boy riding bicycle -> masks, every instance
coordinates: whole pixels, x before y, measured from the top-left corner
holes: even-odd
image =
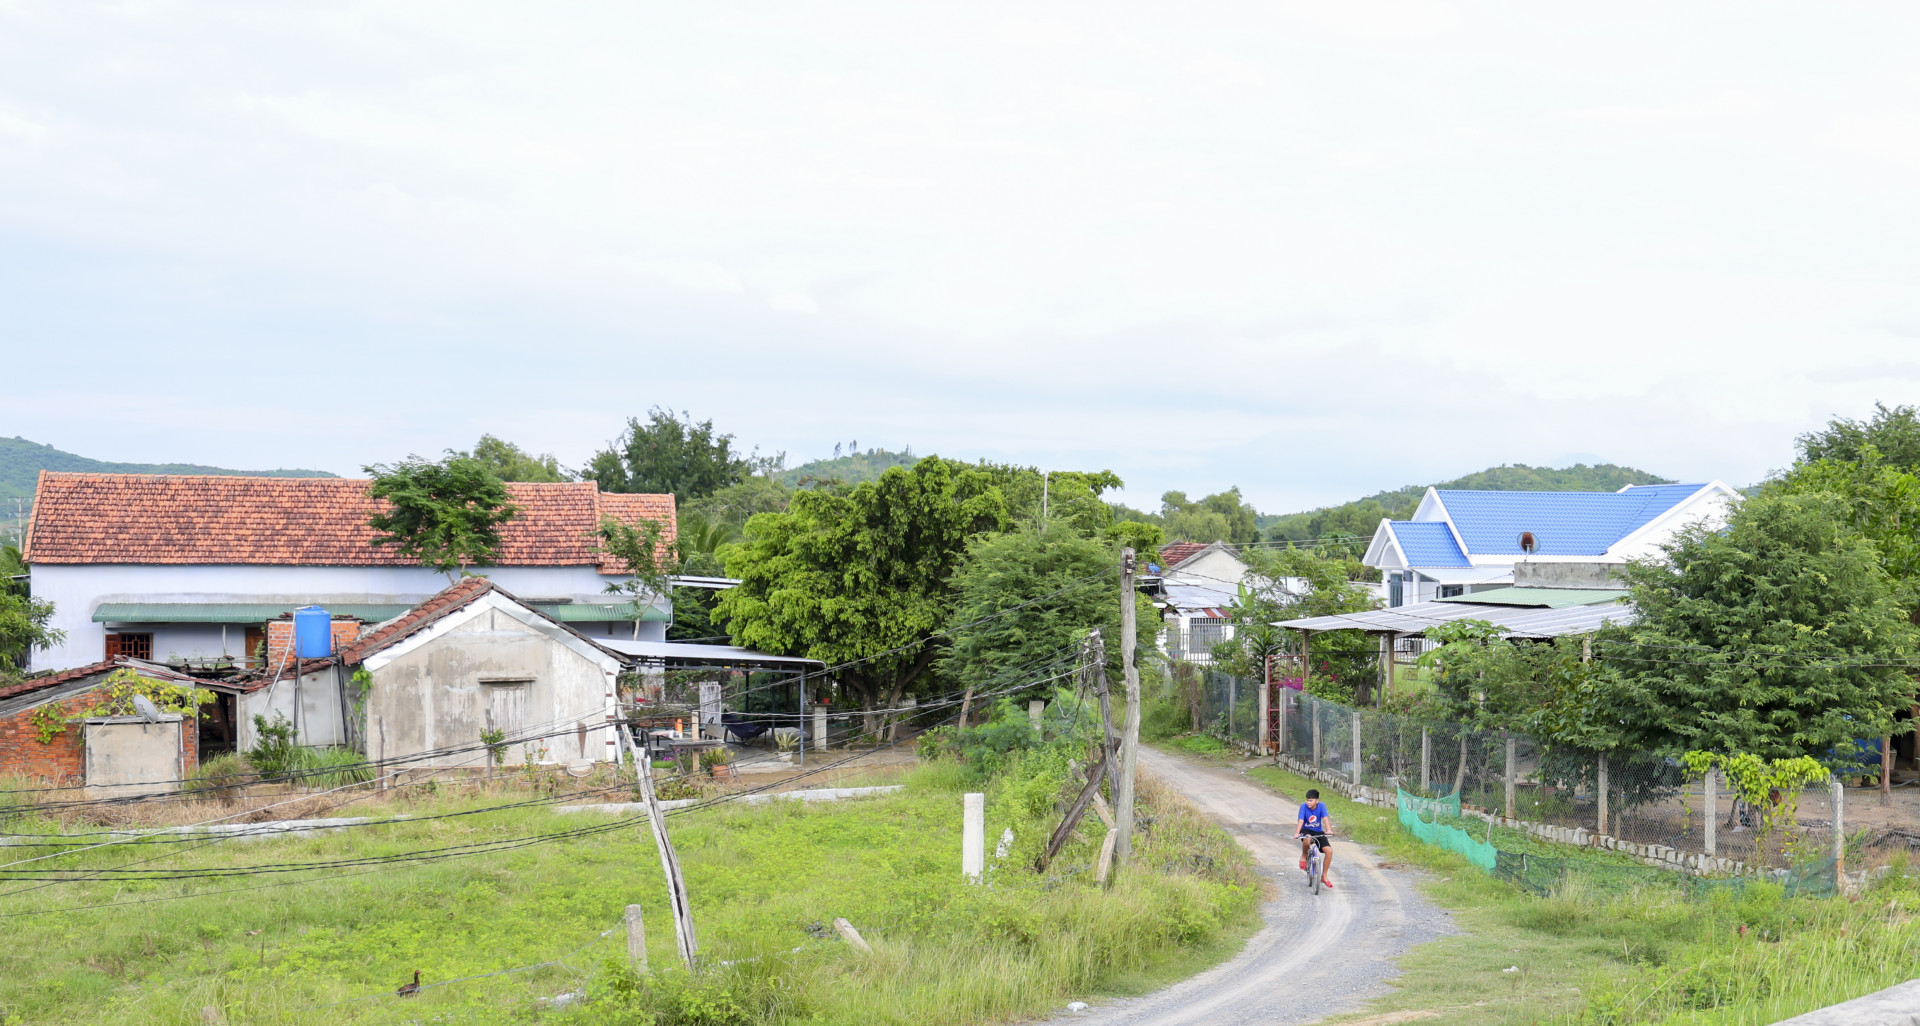
[[[1329,834],[1331,824],[1327,808],[1320,798],[1317,788],[1306,791],[1306,800],[1299,808],[1295,837],[1301,841],[1301,857],[1300,868],[1305,871],[1311,846],[1317,845],[1321,853],[1321,885],[1330,890],[1333,886],[1328,875],[1332,858]]]

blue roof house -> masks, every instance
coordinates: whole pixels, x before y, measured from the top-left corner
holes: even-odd
[[[1550,563],[1615,565],[1652,555],[1682,527],[1696,523],[1721,524],[1737,491],[1720,481],[1703,484],[1628,486],[1614,492],[1473,491],[1428,489],[1410,521],[1381,520],[1363,561],[1380,570],[1389,607],[1511,586],[1518,565],[1535,569]]]

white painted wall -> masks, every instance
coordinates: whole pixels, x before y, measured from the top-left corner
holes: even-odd
[[[97,662],[103,657],[106,626],[90,619],[102,602],[279,602],[326,605],[331,602],[416,603],[448,586],[447,576],[418,567],[367,567],[212,565],[35,564],[32,569],[33,596],[55,603],[53,626],[66,632],[64,644],[33,653],[31,667],[36,670],[67,668]],[[568,599],[577,602],[620,601],[604,592],[605,585],[625,578],[600,575],[594,567],[504,567],[484,567],[484,574],[526,602]],[[133,626],[128,629],[155,633],[155,657],[220,655],[219,625],[182,625]],[[631,622],[584,631],[595,637],[632,637]],[[664,623],[642,624],[640,640],[664,640]],[[227,652],[238,655],[245,625],[230,625]],[[662,613],[671,612],[665,598],[655,603]]]
[[[1243,579],[1247,568],[1239,559],[1224,551],[1215,550],[1196,556],[1182,563],[1179,567],[1165,572],[1162,579],[1169,583],[1191,584],[1229,591]]]

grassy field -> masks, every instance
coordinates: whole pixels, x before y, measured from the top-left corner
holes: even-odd
[[[1424,891],[1451,911],[1466,933],[1418,947],[1403,958],[1396,991],[1353,1019],[1396,1013],[1431,1024],[1570,1023],[1600,1026],[1653,1023],[1725,1026],[1759,1026],[1905,981],[1920,963],[1920,881],[1901,864],[1857,900],[1786,899],[1779,887],[1763,883],[1701,901],[1686,902],[1677,889],[1657,886],[1620,894],[1589,893],[1573,887],[1547,898],[1535,898],[1491,877],[1456,855],[1420,844],[1399,828],[1393,811],[1361,806],[1323,790],[1338,831],[1374,848],[1392,862],[1424,866],[1433,874]],[[1248,775],[1293,798],[1314,783],[1275,767],[1257,767]]]
[[[703,957],[736,962],[694,975],[679,973],[658,859],[642,822],[593,836],[442,862],[363,866],[192,882],[0,884],[0,1023],[204,1023],[203,1008],[232,1023],[538,1022],[611,1023],[972,1023],[1045,1012],[1074,997],[1139,991],[1229,955],[1253,928],[1256,888],[1240,850],[1173,796],[1150,791],[1154,833],[1139,850],[1145,866],[1102,892],[1089,879],[1097,830],[1069,846],[1049,877],[1028,869],[1052,822],[1060,772],[1019,773],[1016,765],[983,786],[949,762],[909,773],[903,793],[839,803],[730,807],[675,816],[669,821],[689,886]],[[47,861],[52,866],[99,869],[145,862],[151,868],[237,867],[380,856],[513,836],[535,837],[611,820],[534,808],[387,825],[302,838],[189,845],[122,845]],[[987,790],[989,847],[1008,828],[1016,839],[1005,859],[990,858],[990,887],[966,886],[958,873],[961,789]],[[386,809],[421,816],[484,808],[528,795],[445,788]],[[641,980],[624,969],[623,908],[644,904],[653,974]],[[878,950],[866,958],[822,934],[836,915],[856,923]],[[536,999],[582,989],[587,999],[558,1011]],[[416,998],[391,995],[417,968],[428,987]],[[0,846],[0,863],[37,850]]]

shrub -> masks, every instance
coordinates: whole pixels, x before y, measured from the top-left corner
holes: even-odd
[[[283,714],[277,713],[270,723],[265,716],[257,714],[253,717],[256,731],[256,744],[245,752],[248,761],[265,780],[282,779],[291,771],[297,768],[295,764],[298,757],[297,728]]]

